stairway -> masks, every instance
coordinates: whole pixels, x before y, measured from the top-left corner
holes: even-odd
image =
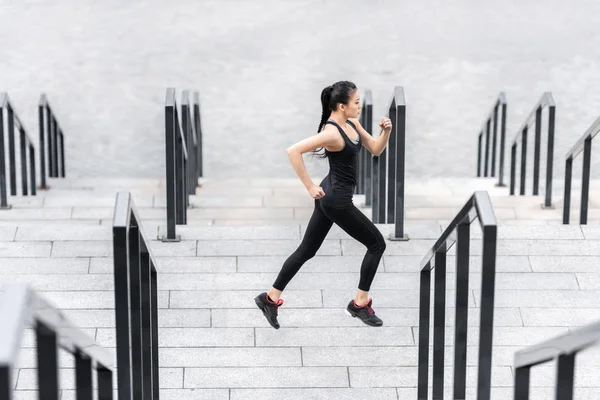
[[[385,323],[382,328],[369,328],[342,312],[346,304],[354,295],[364,248],[335,226],[314,259],[310,260],[293,280],[283,296],[286,302],[280,310],[281,330],[271,329],[251,299],[270,287],[283,261],[298,245],[312,211],[312,201],[298,179],[207,180],[191,199],[187,225],[176,227],[182,241],[173,244],[160,241],[165,232],[165,190],[160,180],[100,179],[50,180],[51,190],[34,197],[11,197],[12,210],[0,210],[0,274],[3,282],[27,282],[57,304],[71,320],[109,348],[115,348],[111,218],[115,195],[120,190],[131,192],[143,222],[144,233],[158,265],[161,385],[161,399],[184,399],[407,399],[416,398],[419,273],[420,260],[474,190],[488,190],[499,222],[497,264],[492,399],[512,398],[514,351],[598,319],[600,305],[600,186],[593,181],[588,226],[562,226],[561,188],[555,186],[555,210],[541,210],[539,197],[509,197],[507,188],[496,188],[492,179],[446,179],[410,180],[406,183],[406,229],[411,241],[389,243],[372,288],[374,307]],[[471,299],[467,381],[470,399],[474,397],[477,344],[480,236],[475,226],[472,230]],[[578,357],[576,398],[588,399],[600,397],[599,359],[593,350]],[[36,399],[33,336],[24,337],[20,373],[14,378],[21,399]],[[532,400],[551,397],[554,371],[551,365],[532,369]],[[62,400],[74,399],[73,361],[62,356]],[[451,387],[453,352],[453,311],[447,310],[446,387]],[[448,305],[453,304],[454,262],[452,249],[448,263]],[[356,204],[368,215],[363,196],[356,195]],[[386,238],[394,226],[378,225]],[[571,203],[577,205],[576,189]],[[574,207],[572,221],[578,221]]]

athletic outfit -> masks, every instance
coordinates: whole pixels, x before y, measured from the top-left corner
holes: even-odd
[[[333,121],[329,120],[325,123],[336,126],[344,140],[344,146],[342,150],[334,152],[325,150],[330,166],[330,171],[320,184],[326,196],[314,201],[315,206],[301,244],[288,258],[284,263],[273,285],[274,288],[282,291],[299,270],[305,262],[314,257],[327,235],[334,222],[352,237],[367,247],[367,252],[362,263],[358,288],[364,291],[369,291],[380,261],[386,247],[384,238],[372,222],[359,210],[355,207],[352,201],[353,195],[357,182],[357,161],[361,146],[360,134],[357,141],[351,140],[340,126]],[[352,299],[346,311],[354,317],[358,317],[368,325],[379,326],[383,323],[373,312],[370,298],[368,303],[358,308]],[[277,314],[277,308],[284,302],[280,299],[276,305],[264,292],[255,299],[258,306],[263,312],[269,321],[275,328],[280,327],[276,320]],[[345,121],[350,125],[356,130],[356,126],[351,121]]]

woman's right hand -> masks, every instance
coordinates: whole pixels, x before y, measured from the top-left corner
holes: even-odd
[[[308,190],[309,193],[313,199],[319,199],[325,196],[325,194],[322,188],[319,186],[315,184],[313,184]]]

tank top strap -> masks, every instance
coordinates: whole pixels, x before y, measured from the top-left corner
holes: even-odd
[[[359,133],[357,128],[355,124],[351,121],[350,120],[346,120],[346,124],[347,123],[358,133]],[[360,138],[360,133],[359,136]]]
[[[330,124],[335,126],[339,129],[338,130],[342,136],[345,140],[351,141],[351,140],[346,134],[341,126],[334,121],[330,120],[327,120],[325,124]]]

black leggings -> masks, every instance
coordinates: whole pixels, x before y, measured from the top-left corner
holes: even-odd
[[[382,235],[375,225],[359,210],[353,205],[343,209],[336,209],[323,206],[319,200],[315,200],[315,207],[300,246],[292,253],[284,263],[273,286],[274,288],[282,291],[299,270],[305,262],[314,257],[317,251],[326,237],[333,223],[335,223],[352,237],[368,247],[362,263],[358,288],[368,292],[375,275],[381,258],[387,246]]]

